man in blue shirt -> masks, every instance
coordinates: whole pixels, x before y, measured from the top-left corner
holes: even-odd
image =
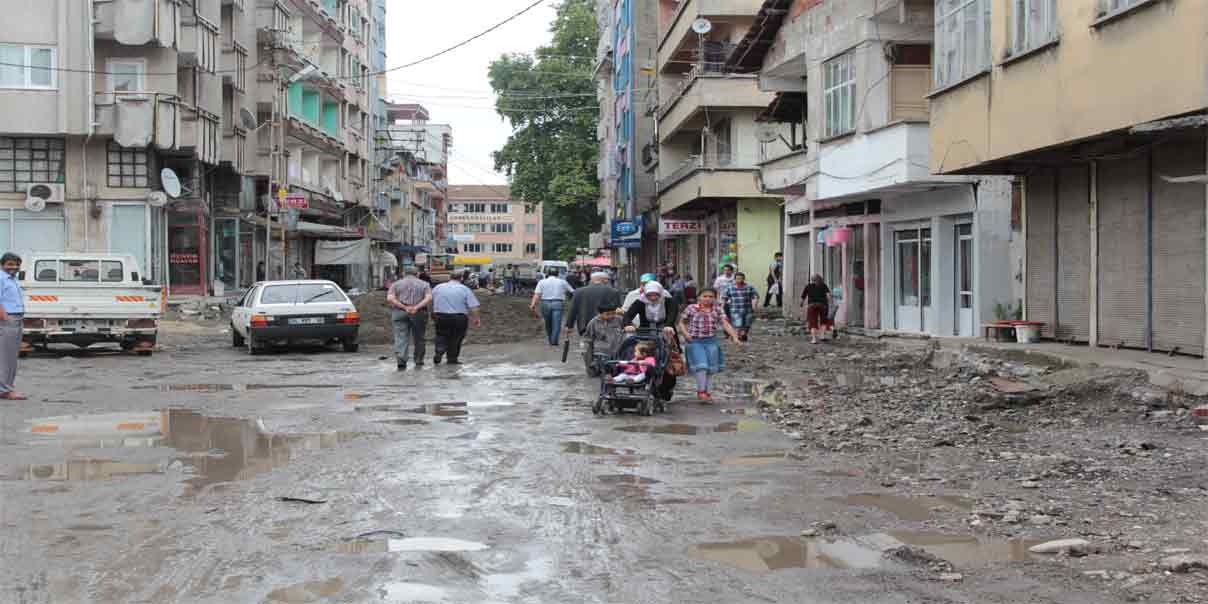
[[[455,272],[450,275],[449,281],[436,286],[432,291],[432,307],[435,326],[435,346],[434,363],[439,365],[446,354],[450,365],[458,365],[462,345],[469,325],[480,327],[479,309],[480,303],[472,291],[461,283],[466,273]]]
[[[23,316],[25,312],[24,303],[24,296],[19,283],[16,278],[23,260],[17,255],[10,252],[0,257],[0,310],[0,399],[9,400],[26,400],[27,397],[15,390],[15,382],[22,337]]]

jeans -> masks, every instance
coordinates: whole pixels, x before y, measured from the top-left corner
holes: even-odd
[[[468,316],[464,314],[443,314],[439,313],[434,316],[435,328],[435,358],[438,360],[447,355],[449,362],[458,362],[460,355],[462,344],[468,330],[469,322]]]
[[[404,311],[395,309],[392,314],[392,322],[394,330],[394,349],[397,360],[403,363],[407,362],[409,349],[414,340],[414,359],[416,363],[422,363],[425,356],[425,335],[428,318],[427,310],[411,315]]]
[[[505,295],[514,295],[516,292],[515,278],[505,278],[504,283]]]
[[[542,300],[541,305],[542,315],[544,319],[547,338],[550,345],[557,345],[559,342],[565,302],[561,300]]]

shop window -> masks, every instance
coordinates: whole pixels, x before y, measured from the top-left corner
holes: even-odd
[[[145,149],[125,148],[112,141],[107,145],[107,183],[109,187],[144,188],[149,186],[149,156]]]
[[[64,165],[65,145],[63,139],[0,137],[0,193],[11,192],[24,192],[27,185],[35,183],[64,183]]]

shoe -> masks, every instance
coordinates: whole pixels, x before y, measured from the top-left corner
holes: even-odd
[[[425,364],[423,360],[421,359],[417,359],[414,363],[416,367],[421,367]]]
[[[712,402],[712,398],[709,392],[699,391],[698,390],[697,395],[698,400],[702,402]]]
[[[817,338],[816,337],[812,337],[811,340],[811,344],[817,344],[818,342]]]
[[[462,363],[458,360],[454,359],[450,359],[447,364],[450,365],[461,365]]]
[[[405,361],[401,361],[397,362],[397,369],[398,371],[402,371],[407,369],[407,362]]]
[[[438,355],[434,357],[433,362],[436,365],[440,365],[442,361],[442,357]]]

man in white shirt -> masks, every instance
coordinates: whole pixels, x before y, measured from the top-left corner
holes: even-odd
[[[547,277],[537,284],[530,306],[531,310],[535,311],[539,302],[541,306],[541,314],[545,322],[547,340],[551,346],[558,346],[561,332],[561,324],[566,301],[573,293],[574,289],[569,283],[559,276],[556,269],[551,269]]]
[[[717,291],[720,298],[719,300],[724,304],[724,300],[725,292],[735,283],[735,279],[734,275],[735,271],[734,266],[730,264],[724,265],[722,274],[717,277],[713,284],[713,288]]]

